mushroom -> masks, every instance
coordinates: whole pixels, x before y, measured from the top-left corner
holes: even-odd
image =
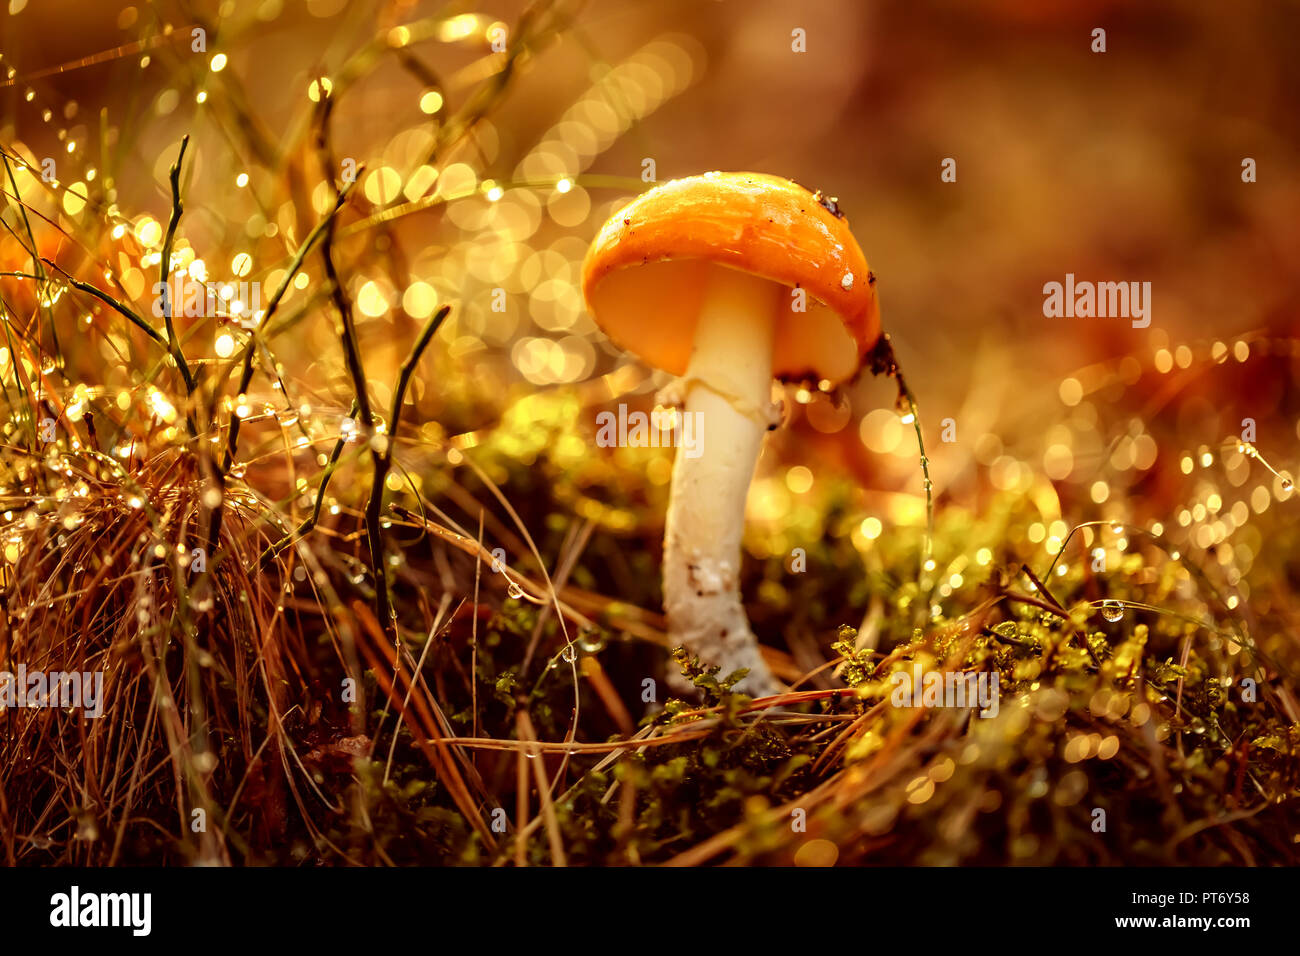
[[[696,423],[699,443],[693,455],[682,440],[677,443],[663,557],[663,591],[670,638],[725,675],[743,667],[749,671],[737,688],[758,697],[781,690],[762,656],[739,597],[741,544],[746,498],[765,432],[779,424],[779,409],[772,401],[772,379],[840,383],[854,378],[879,336],[879,315],[873,275],[836,202],[783,178],[762,174],[710,172],[657,185],[617,212],[600,230],[583,264],[583,291],[590,312],[612,342],[654,367],[680,377],[668,393]]]

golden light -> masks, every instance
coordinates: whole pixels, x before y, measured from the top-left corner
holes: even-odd
[[[443,42],[453,42],[473,35],[478,28],[479,18],[473,14],[460,14],[449,18],[441,23],[438,30],[438,38]]]
[[[142,217],[137,221],[134,231],[135,237],[140,244],[146,247],[151,247],[159,243],[162,238],[162,226],[154,219],[147,215]]]
[[[327,77],[320,78],[311,80],[307,90],[308,98],[313,102],[318,102],[330,95],[333,89],[332,81]]]
[[[811,490],[814,480],[811,470],[805,466],[799,465],[789,469],[786,474],[786,484],[790,491],[796,494],[803,494]]]
[[[442,108],[444,101],[443,95],[439,92],[435,90],[430,90],[423,93],[419,101],[419,106],[422,112],[426,114],[431,115],[438,113]]]
[[[364,283],[357,296],[357,307],[364,315],[374,318],[381,316],[389,311],[390,305],[387,297],[379,285],[372,280]]]

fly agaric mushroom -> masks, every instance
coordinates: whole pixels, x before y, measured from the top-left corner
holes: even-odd
[[[584,261],[583,292],[592,315],[613,342],[651,365],[680,377],[671,393],[699,425],[699,445],[694,456],[678,441],[665,534],[662,589],[671,639],[726,675],[742,667],[749,672],[736,687],[758,697],[779,691],[750,628],[739,594],[740,550],[747,492],[766,431],[777,426],[780,414],[772,401],[772,379],[841,383],[855,376],[880,334],[878,305],[868,264],[835,202],[788,180],[764,174],[712,172],[657,185],[618,212],[602,227]]]

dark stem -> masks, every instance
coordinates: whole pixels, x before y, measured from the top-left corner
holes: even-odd
[[[373,472],[377,479],[381,472],[386,472],[385,457],[376,447],[373,414],[368,394],[366,377],[360,356],[352,308],[333,262],[333,224],[326,232],[323,247],[323,258],[333,300],[341,319],[340,335],[346,364],[352,382],[363,437],[370,451]],[[387,582],[380,528],[378,495],[373,484],[365,515],[365,525],[371,566],[375,584],[375,603],[379,624],[392,639],[397,640]],[[382,480],[378,487],[382,494]]]
[[[187,134],[182,140],[177,159],[170,169],[169,178],[172,196],[172,210],[161,253],[160,278],[163,288],[163,315],[165,323],[167,347],[179,370],[187,390],[187,395],[192,396],[195,390],[195,382],[178,342],[173,321],[169,282],[171,253],[177,228],[183,212],[183,205],[180,195],[179,177],[182,163],[189,139]],[[191,411],[187,416],[193,434],[197,434]]]

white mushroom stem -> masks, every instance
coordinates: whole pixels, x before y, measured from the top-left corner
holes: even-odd
[[[781,690],[762,658],[739,597],[742,534],[747,493],[770,418],[774,326],[784,287],[740,271],[717,267],[704,294],[690,364],[681,384],[685,416],[676,454],[666,526],[664,562],[664,600],[671,639],[710,665],[720,665],[720,677],[744,667],[749,673],[737,688],[758,697]]]

